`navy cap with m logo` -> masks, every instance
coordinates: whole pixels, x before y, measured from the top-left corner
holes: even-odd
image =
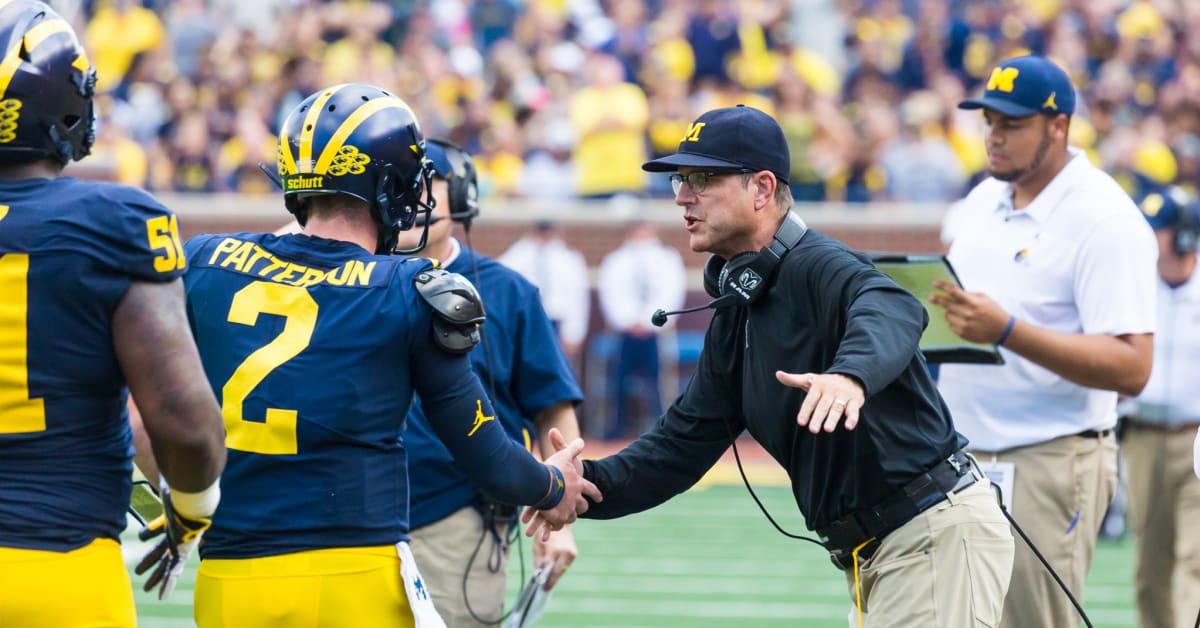
[[[1039,113],[1073,115],[1075,108],[1075,91],[1066,73],[1057,65],[1044,57],[1028,55],[1005,60],[993,70],[987,82],[983,96],[966,100],[957,106],[961,109],[989,109],[1010,117],[1023,117]]]
[[[752,171],[770,171],[783,183],[787,184],[790,171],[790,151],[781,127],[771,116],[760,110],[740,104],[734,107],[714,109],[703,114],[692,123],[679,143],[676,153],[644,163],[642,169],[649,172],[673,172],[682,167],[725,169],[744,169]]]

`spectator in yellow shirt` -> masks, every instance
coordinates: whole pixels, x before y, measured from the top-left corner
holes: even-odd
[[[647,158],[645,137],[648,123],[648,104],[646,95],[639,85],[625,82],[624,66],[612,56],[596,53],[590,58],[586,67],[588,85],[577,91],[571,100],[570,117],[580,134],[574,155],[580,177],[580,195],[601,198],[624,192],[638,193],[646,187],[646,180],[640,166]]]
[[[116,87],[124,76],[134,55],[158,48],[164,42],[164,28],[162,22],[154,12],[141,6],[133,0],[113,0],[97,11],[86,29],[87,48],[91,51],[91,59],[97,71],[97,91],[104,92]]]

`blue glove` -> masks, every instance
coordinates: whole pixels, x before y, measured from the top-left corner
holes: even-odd
[[[198,544],[202,535],[211,525],[211,517],[205,518],[186,517],[177,512],[172,504],[170,492],[164,484],[162,490],[164,514],[155,519],[139,532],[138,538],[145,541],[161,536],[161,540],[145,555],[135,568],[135,573],[139,576],[157,564],[142,588],[150,593],[157,587],[159,600],[164,600],[170,595],[185,567],[185,563]]]

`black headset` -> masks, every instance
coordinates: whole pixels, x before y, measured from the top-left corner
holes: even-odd
[[[748,252],[737,255],[728,261],[714,254],[706,262],[703,273],[704,290],[715,299],[706,305],[669,312],[659,309],[652,315],[651,322],[656,326],[663,326],[669,316],[707,309],[717,309],[737,305],[747,305],[755,302],[766,292],[778,267],[784,256],[798,245],[808,230],[806,225],[798,215],[790,211],[776,232],[770,245],[757,252]]]
[[[449,214],[450,219],[463,224],[464,228],[469,228],[471,220],[479,215],[479,199],[477,170],[469,154],[460,147],[447,141],[436,139],[426,139],[427,143],[437,144],[444,152],[452,168],[451,176],[447,177]]]

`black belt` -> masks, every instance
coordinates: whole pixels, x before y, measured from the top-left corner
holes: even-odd
[[[1086,438],[1097,439],[1104,438],[1113,433],[1115,430],[1111,429],[1098,430],[1090,429],[1079,432],[1075,436]]]
[[[956,452],[904,486],[902,491],[875,507],[856,511],[825,528],[817,531],[834,564],[841,569],[850,569],[853,565],[853,552],[857,547],[860,561],[869,559],[873,555],[886,535],[905,524],[918,514],[943,501],[949,494],[956,493],[975,483],[979,478],[971,469],[970,461],[962,450]]]

